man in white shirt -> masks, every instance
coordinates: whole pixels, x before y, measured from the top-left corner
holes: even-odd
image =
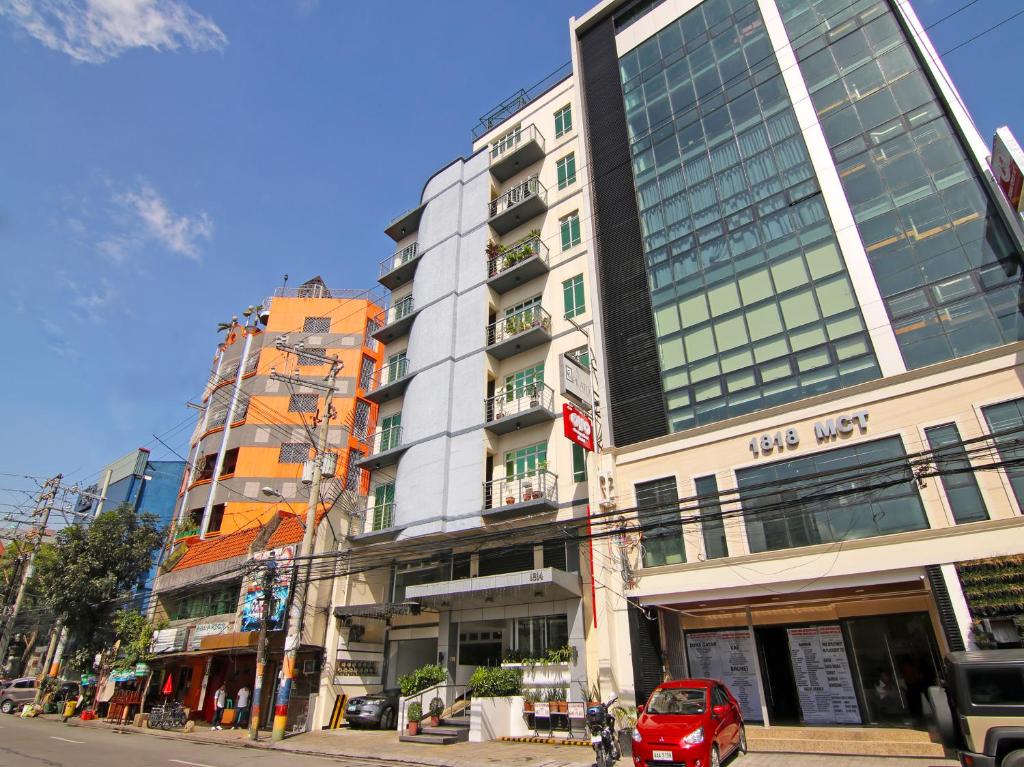
[[[226,684],[222,683],[215,693],[214,697],[215,711],[213,718],[211,730],[222,730],[221,722],[226,704]]]
[[[250,690],[247,685],[243,685],[237,693],[235,723],[233,727],[247,728],[248,724],[250,696]]]

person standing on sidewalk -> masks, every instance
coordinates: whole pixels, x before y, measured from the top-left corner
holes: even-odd
[[[247,685],[243,685],[237,693],[236,708],[236,716],[232,729],[241,728],[245,730],[248,726],[250,691]]]
[[[222,683],[214,695],[215,711],[212,723],[211,730],[222,730],[221,723],[226,703],[226,684]]]

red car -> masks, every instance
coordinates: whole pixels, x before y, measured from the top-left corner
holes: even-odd
[[[714,680],[702,679],[689,679],[663,683],[654,690],[645,706],[638,706],[639,716],[633,738],[633,759],[636,767],[719,767],[723,761],[738,751],[745,752],[747,747],[744,725],[739,704],[724,685]]]

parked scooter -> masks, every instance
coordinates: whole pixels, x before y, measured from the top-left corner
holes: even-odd
[[[610,767],[620,758],[621,754],[615,731],[615,720],[609,709],[617,700],[617,696],[613,696],[607,703],[600,703],[587,708],[587,724],[591,737],[591,742],[596,754],[596,767]]]

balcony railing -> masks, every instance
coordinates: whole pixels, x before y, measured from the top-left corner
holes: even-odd
[[[494,140],[490,146],[490,169],[493,176],[500,181],[506,181],[542,159],[545,155],[544,138],[533,124],[525,127],[520,127]]]
[[[388,502],[379,504],[375,504],[371,502],[367,509],[365,525],[365,532],[369,532],[383,530],[394,526],[395,513],[394,502]]]
[[[550,314],[539,305],[532,305],[514,312],[487,326],[486,331],[486,345],[491,346],[497,346],[520,335],[524,335],[533,331],[541,331],[550,336],[551,326]]]
[[[517,266],[531,258],[538,257],[546,271],[548,263],[548,249],[541,239],[538,233],[534,233],[528,238],[509,246],[502,246],[495,244],[488,247],[488,277],[492,278],[517,268]]]
[[[409,295],[387,308],[378,313],[374,319],[377,323],[380,329],[384,328],[407,317],[413,313],[414,309],[413,297]]]
[[[512,506],[518,507],[522,504],[533,504],[549,506],[557,506],[557,475],[545,469],[537,469],[525,473],[484,483],[484,509],[499,509]]]
[[[374,373],[369,387],[367,391],[371,392],[396,382],[404,378],[408,375],[408,360],[405,356],[383,366]]]
[[[489,217],[493,219],[523,203],[534,198],[539,198],[546,206],[546,189],[541,185],[537,176],[533,176],[512,188],[493,200],[489,204]]]
[[[418,253],[418,243],[414,242],[381,261],[379,271],[379,277],[382,277],[391,272],[415,258]]]
[[[369,441],[371,448],[371,452],[367,459],[371,459],[376,455],[388,452],[402,446],[402,427],[399,425],[381,429],[375,432],[370,436]]]
[[[553,412],[554,408],[554,393],[552,388],[540,382],[535,382],[504,391],[485,400],[485,422],[493,422],[515,417],[537,408],[543,408]]]

